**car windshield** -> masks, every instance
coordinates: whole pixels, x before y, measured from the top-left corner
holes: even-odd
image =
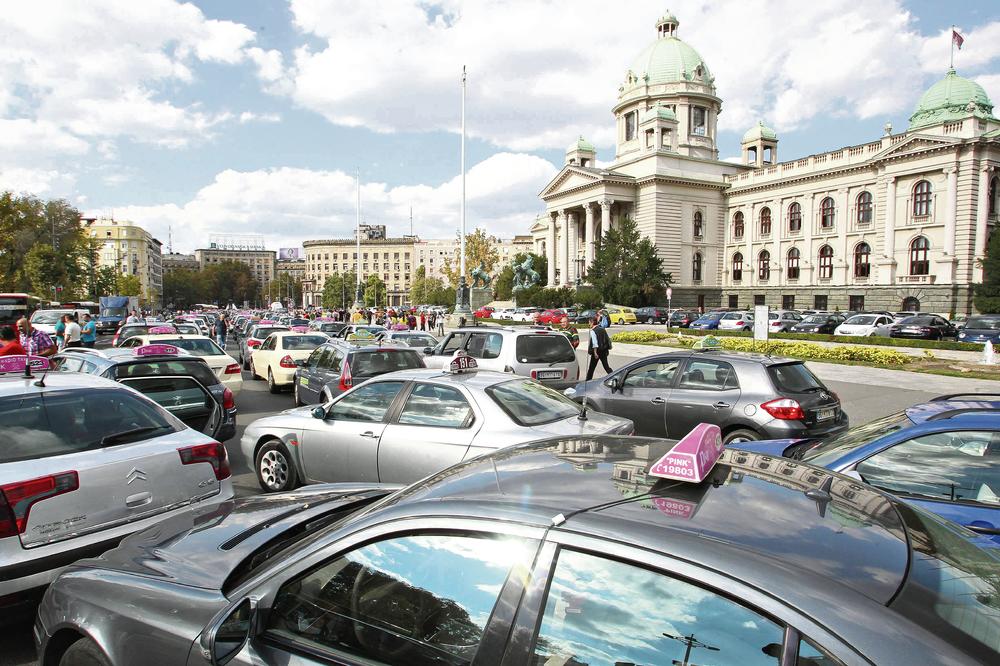
[[[196,356],[204,357],[207,356],[218,356],[226,354],[216,343],[208,339],[202,338],[178,338],[176,339],[158,339],[151,341],[154,344],[165,344],[172,345],[185,350]]]
[[[391,337],[393,340],[400,341],[410,347],[420,348],[437,346],[438,340],[429,335],[411,334],[406,335],[399,335]]]
[[[421,356],[415,351],[408,349],[383,349],[379,350],[367,350],[354,352],[348,360],[353,376],[374,376],[397,371],[421,368],[425,367]]]
[[[57,323],[65,313],[61,311],[37,311],[31,318],[31,322],[34,324],[41,324],[45,325]]]
[[[869,325],[874,324],[877,318],[876,316],[866,315],[861,316],[856,316],[852,317],[845,322],[845,324],[852,325]]]
[[[193,377],[206,387],[210,387],[219,383],[211,368],[203,361],[196,357],[190,357],[186,359],[182,359],[139,361],[121,364],[115,367],[116,379],[152,376],[184,376]]]
[[[905,504],[898,504],[897,508],[906,526],[912,551],[906,580],[891,605],[894,610],[969,655],[979,663],[1000,663],[1000,550],[994,544],[981,547],[976,544],[967,530],[936,516]]]
[[[515,353],[518,362],[531,364],[542,363],[550,364],[576,362],[575,353],[568,339],[564,335],[539,334],[535,335],[521,335],[516,338]]]
[[[488,388],[486,393],[518,424],[525,427],[541,425],[578,415],[583,407],[557,391],[531,380],[524,379],[510,381]]]
[[[262,340],[267,338],[270,334],[281,331],[289,331],[288,327],[262,326],[258,326],[253,329],[250,334],[249,337]]]
[[[726,313],[722,318],[724,320],[732,320],[743,319],[747,317],[747,313],[737,312]]]
[[[818,466],[824,466],[834,461],[846,453],[874,439],[909,426],[911,422],[905,411],[900,411],[860,426],[851,429],[838,436],[814,445],[803,452],[801,459]]]
[[[193,324],[175,323],[174,326],[178,333],[185,334],[192,334],[197,335],[201,333],[197,326]]]
[[[829,318],[830,320],[830,315],[812,315],[805,318],[802,323],[813,324],[822,324],[826,323]]]
[[[965,327],[966,329],[995,330],[1000,330],[1000,318],[971,317],[967,322]]]
[[[294,335],[290,336],[284,336],[281,340],[281,349],[298,351],[303,350],[311,350],[328,341],[328,337],[320,335]]]

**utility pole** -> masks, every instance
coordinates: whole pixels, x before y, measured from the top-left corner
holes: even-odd
[[[705,649],[711,651],[720,651],[720,648],[711,646],[696,639],[694,634],[686,636],[680,636],[663,633],[664,637],[684,643],[686,646],[685,654],[682,662],[678,662],[677,660],[673,660],[673,664],[677,666],[696,666],[690,662],[691,652],[693,648]]]
[[[358,168],[356,173],[357,191],[357,201],[356,212],[357,216],[356,235],[356,291],[354,308],[359,310],[363,308],[363,296],[361,272],[361,199],[360,176],[360,169]]]
[[[465,318],[471,313],[468,295],[468,287],[466,281],[466,163],[465,146],[466,124],[465,112],[467,68],[463,66],[461,82],[461,131],[460,152],[461,174],[460,237],[460,278],[456,298],[455,317]]]

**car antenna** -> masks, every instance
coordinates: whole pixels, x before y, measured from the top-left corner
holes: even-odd
[[[584,393],[582,402],[583,408],[579,414],[577,418],[581,421],[585,421],[588,419],[587,414],[587,402],[588,398],[587,393],[587,382],[584,382]]]

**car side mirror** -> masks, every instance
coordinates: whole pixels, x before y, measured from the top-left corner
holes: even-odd
[[[619,391],[622,388],[617,377],[613,377],[608,380],[607,384],[611,389],[612,393]]]
[[[322,420],[326,418],[327,415],[325,406],[320,405],[312,409],[311,414],[314,418]]]
[[[213,666],[223,666],[231,660],[243,647],[249,639],[253,631],[256,618],[256,602],[250,598],[245,598],[222,620],[210,635],[208,650]]]
[[[426,355],[433,355],[435,351],[435,347],[428,346],[423,349],[423,353]]]

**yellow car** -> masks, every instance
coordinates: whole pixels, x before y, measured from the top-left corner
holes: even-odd
[[[235,395],[241,391],[243,381],[241,371],[238,362],[218,346],[215,341],[204,335],[169,333],[134,335],[120,345],[125,348],[136,347],[151,343],[165,344],[172,345],[185,350],[192,354],[203,358],[209,365],[224,387],[228,388]]]
[[[633,310],[629,308],[609,308],[607,310],[609,319],[611,323],[620,325],[637,323],[637,318]]]
[[[311,331],[303,333],[291,331],[279,331],[269,335],[260,346],[254,348],[250,355],[250,372],[253,379],[267,379],[269,392],[278,393],[283,388],[293,386],[297,366],[296,361],[307,359],[317,347],[330,340],[330,336],[318,331]]]

